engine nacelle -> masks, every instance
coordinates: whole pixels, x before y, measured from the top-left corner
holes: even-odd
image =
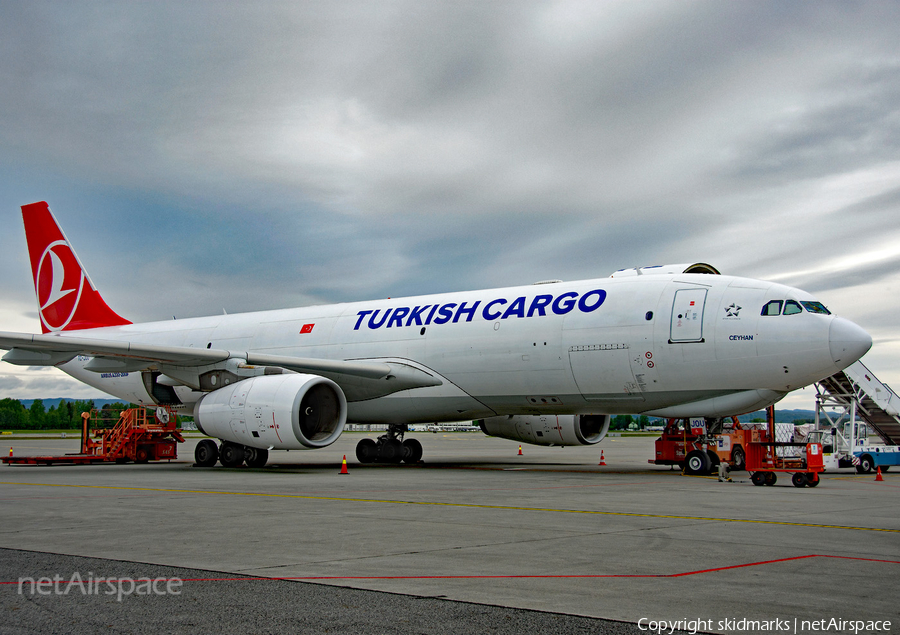
[[[478,421],[481,430],[488,435],[536,445],[561,446],[592,445],[600,442],[607,434],[611,419],[610,415],[511,415],[487,418]]]
[[[719,275],[720,273],[716,268],[711,265],[704,263],[680,263],[682,264],[659,265],[626,269],[620,270],[613,273],[610,278],[618,278],[645,275],[674,274],[710,274]]]
[[[325,447],[337,440],[344,428],[347,416],[347,402],[339,386],[327,378],[306,374],[285,374],[249,378],[204,395],[194,406],[194,416],[198,429],[207,435],[251,447],[294,450],[299,449],[315,449]]]

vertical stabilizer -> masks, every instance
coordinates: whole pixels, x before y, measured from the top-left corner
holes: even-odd
[[[109,307],[98,292],[50,210],[46,201],[21,206],[42,329],[44,333],[131,324]]]

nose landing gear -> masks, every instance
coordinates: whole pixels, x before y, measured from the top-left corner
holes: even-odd
[[[414,438],[402,439],[408,430],[407,424],[393,424],[388,426],[388,431],[374,440],[369,438],[363,439],[357,444],[356,455],[360,463],[399,463],[404,462],[410,464],[420,462],[423,452],[422,444]]]

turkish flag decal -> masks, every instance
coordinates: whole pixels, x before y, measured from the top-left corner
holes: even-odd
[[[313,329],[314,325],[315,324],[304,324],[300,330],[300,334],[304,334],[311,333]]]

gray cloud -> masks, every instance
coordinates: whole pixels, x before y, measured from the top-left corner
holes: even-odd
[[[861,285],[892,284],[897,258],[869,258],[900,238],[896,223],[900,185],[900,55],[900,7],[894,3],[581,2],[521,3],[116,3],[8,2],[0,5],[0,187],[8,230],[0,235],[0,293],[15,306],[34,306],[17,206],[48,199],[108,301],[131,318],[141,320],[527,283],[548,278],[602,277],[621,267],[703,260],[728,273],[768,278],[808,287],[830,305],[856,310]],[[873,332],[892,333],[896,300],[887,294],[862,312]],[[834,264],[843,255],[858,259],[858,265]]]
[[[19,376],[0,374],[0,396],[23,399],[44,398],[110,398],[109,395],[80,383],[57,370],[42,368],[34,370],[26,376]]]

